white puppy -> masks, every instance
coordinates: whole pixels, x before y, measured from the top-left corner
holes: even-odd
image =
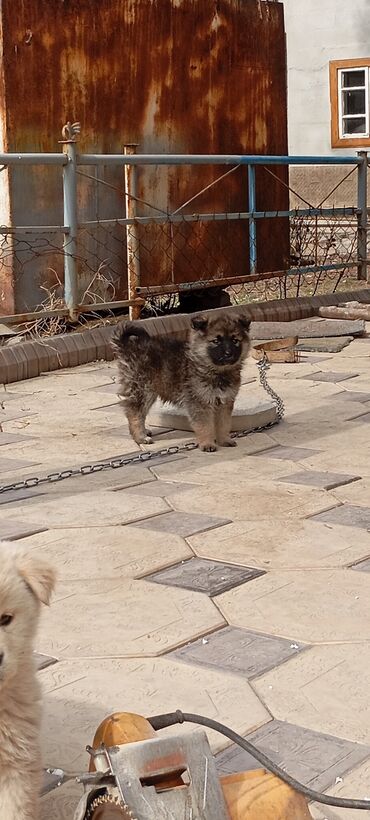
[[[0,816],[1,820],[36,820],[39,816],[39,797],[42,771],[40,745],[41,691],[36,676],[33,648],[41,603],[48,604],[54,585],[54,573],[47,563],[33,553],[11,543],[0,542]]]

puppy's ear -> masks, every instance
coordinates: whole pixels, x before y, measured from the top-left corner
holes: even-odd
[[[56,577],[54,571],[47,562],[38,556],[34,555],[31,553],[21,553],[17,559],[17,565],[18,571],[21,576],[38,601],[46,605],[49,605],[52,592],[54,588]]]
[[[251,320],[246,317],[242,315],[238,317],[238,324],[241,330],[245,336],[246,336],[249,330],[251,324]]]
[[[204,333],[207,329],[208,325],[208,318],[201,314],[194,316],[191,320],[191,324],[194,330]]]

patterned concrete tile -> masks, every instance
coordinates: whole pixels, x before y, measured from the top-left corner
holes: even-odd
[[[29,418],[38,416],[38,413],[28,410],[23,410],[19,409],[12,412],[11,410],[4,412],[0,411],[0,423],[3,424],[12,421],[20,419]]]
[[[10,433],[0,432],[0,446],[19,443],[20,442],[29,442],[34,441],[34,437],[30,436],[25,436],[18,434],[14,433]]]
[[[370,572],[370,558],[368,558],[364,560],[356,563],[351,566],[352,569],[361,572]]]
[[[339,501],[357,506],[365,507],[369,504],[370,496],[370,477],[365,475],[360,481],[340,487],[336,488],[335,496]]]
[[[131,486],[125,489],[125,492],[138,495],[146,495],[162,497],[167,497],[172,495],[175,493],[185,492],[185,491],[199,488],[199,485],[190,483],[186,484],[179,482],[167,482],[158,480],[146,484]]]
[[[208,515],[177,512],[172,511],[165,514],[146,519],[141,521],[135,525],[141,529],[152,530],[177,534],[183,537],[187,537],[196,533],[224,526],[230,520]]]
[[[2,506],[19,503],[22,501],[29,500],[38,497],[42,496],[46,497],[46,489],[38,488],[29,488],[22,490],[11,490],[0,493],[0,506]]]
[[[253,686],[259,696],[277,719],[295,723],[310,729],[344,737],[350,740],[370,745],[370,705],[368,696],[370,681],[370,646],[368,640],[361,642],[362,635],[360,629],[355,643],[321,645],[311,648],[254,681]]]
[[[184,540],[177,535],[152,532],[148,538],[148,532],[133,528],[128,532],[120,526],[108,527],[82,527],[61,529],[50,531],[28,538],[26,544],[28,549],[35,549],[46,556],[56,569],[58,582],[72,580],[99,579],[110,579],[113,583],[119,578],[136,578],[162,569],[175,563],[192,557],[192,552]]]
[[[359,476],[306,470],[278,478],[279,482],[309,486],[329,490],[354,482],[361,480],[361,476]]]
[[[209,596],[213,597],[263,575],[263,571],[253,568],[239,566],[197,558],[191,558],[190,560],[183,562],[156,573],[146,576],[145,580],[164,585],[178,587],[204,593]]]
[[[39,653],[34,653],[36,661],[37,669],[39,671],[57,663],[58,659],[54,657],[46,655]]]
[[[336,524],[343,526],[356,527],[368,530],[370,530],[370,507],[355,506],[348,504],[343,504],[330,510],[310,516],[312,520],[323,523]]]
[[[196,555],[215,560],[232,562],[240,565],[253,566],[263,569],[278,569],[325,568],[346,567],[352,563],[370,555],[369,537],[367,531],[334,525],[324,526],[311,520],[289,520],[276,518],[272,527],[269,519],[264,520],[238,521],[217,530],[192,536],[188,540]]]
[[[355,796],[356,798],[369,800],[370,764],[369,760],[357,766],[350,772],[346,773],[344,777],[337,778],[337,783],[328,790],[329,794],[345,798],[349,796]],[[311,806],[312,817],[316,820],[359,820],[362,814],[361,820],[369,820],[370,816],[370,809],[366,811],[360,812],[354,809],[347,809],[331,808],[324,806],[320,807],[316,804]]]
[[[321,372],[303,376],[302,379],[321,382],[337,383],[348,380],[354,378],[359,375],[358,373],[340,372],[342,371],[334,372],[326,371],[328,372]]]
[[[370,393],[353,391],[345,390],[341,392],[336,394],[331,397],[340,401],[347,401],[352,402],[365,403],[370,402]]]
[[[40,524],[39,526],[18,520],[3,520],[0,521],[0,540],[16,540],[22,538],[26,538],[34,534],[47,531],[48,527]]]
[[[348,421],[353,422],[355,421],[365,423],[369,423],[370,421],[370,412],[366,412],[368,413],[362,413],[354,416],[348,419]]]
[[[21,459],[4,458],[0,457],[0,473],[5,473],[14,470],[22,469],[28,467],[36,466],[39,462],[20,460]]]
[[[95,489],[95,491],[69,495],[67,504],[61,503],[60,496],[56,495],[46,499],[42,497],[31,504],[17,505],[17,510],[20,515],[25,515],[30,523],[40,525],[46,520],[50,527],[58,528],[78,526],[94,527],[118,525],[138,521],[148,516],[167,512],[168,506],[163,499],[147,496],[144,505],[141,497],[129,495],[113,493],[109,491]]]
[[[370,747],[350,742],[344,739],[309,730],[293,724],[273,720],[248,736],[248,740],[299,781],[320,791],[325,790],[347,771],[370,756]],[[227,774],[260,768],[260,764],[249,753],[234,745],[217,755],[217,768],[221,774]]]
[[[186,666],[166,658],[134,659],[76,659],[70,662],[61,662],[41,673],[44,693],[44,714],[42,747],[44,751],[44,758],[50,764],[70,769],[73,759],[73,768],[86,770],[86,743],[91,742],[98,725],[110,713],[123,710],[144,715],[151,715],[174,710],[180,707],[185,711],[194,711],[219,720],[245,734],[265,723],[269,718],[269,714],[254,693],[249,683],[241,678],[212,670]],[[214,752],[225,748],[227,741],[216,733],[208,732]],[[189,725],[174,728],[174,733],[198,731]]]
[[[338,641],[357,641],[360,635],[362,640],[370,640],[370,602],[368,577],[363,573],[355,573],[349,569],[290,571],[272,571],[250,584],[242,585],[217,597],[217,604],[227,622],[231,625],[289,638],[308,643]]]
[[[278,445],[255,454],[256,457],[280,459],[295,461],[300,461],[306,458],[311,457],[319,453],[321,451],[312,449],[279,445]]]
[[[89,392],[103,393],[105,394],[107,393],[117,395],[120,385],[116,382],[112,382],[112,381],[108,383],[103,385],[98,385],[87,388]]]
[[[52,607],[43,615],[37,643],[45,653],[61,658],[115,658],[157,656],[219,627],[225,623],[217,608],[207,596],[179,588],[167,587],[148,583],[144,580],[135,580],[110,577],[106,579],[85,579],[81,588],[81,580],[60,582],[57,588]],[[97,617],[100,625],[97,630]]]
[[[185,662],[227,671],[251,679],[266,672],[294,656],[297,652],[304,651],[305,645],[290,641],[228,626],[196,641],[171,653],[171,657]]]

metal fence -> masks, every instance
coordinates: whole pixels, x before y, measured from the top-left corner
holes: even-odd
[[[129,147],[121,154],[78,154],[76,136],[72,129],[60,153],[38,154],[1,154],[0,162],[4,170],[31,166],[52,167],[61,170],[63,195],[63,223],[55,225],[32,224],[33,202],[29,202],[30,224],[0,227],[0,285],[4,290],[8,278],[16,276],[22,291],[22,277],[38,277],[40,287],[47,295],[39,304],[37,314],[70,315],[73,319],[84,312],[128,306],[132,316],[137,317],[145,300],[155,303],[197,290],[217,286],[228,291],[232,301],[237,302],[329,292],[367,278],[368,255],[367,248],[367,153],[343,157],[298,157],[278,156],[137,154]],[[357,198],[351,207],[326,207],[325,202],[294,209],[289,208],[289,183],[287,169],[293,165],[345,166],[344,181],[351,173],[357,177]],[[194,170],[194,194],[176,207],[168,207],[166,187],[161,176],[177,167],[179,175],[184,165]],[[284,209],[262,209],[258,201],[258,173],[269,173],[273,184],[284,188],[287,205]],[[139,175],[149,166],[152,170],[151,199],[142,199]],[[199,191],[196,187],[196,169],[201,165],[214,170],[212,180]],[[98,197],[113,197],[108,208],[98,208]],[[230,202],[245,202],[245,210],[229,209]],[[231,198],[229,183],[231,176],[237,197]],[[212,202],[212,209],[200,210],[201,202]],[[121,169],[122,185],[117,184],[117,169]]]

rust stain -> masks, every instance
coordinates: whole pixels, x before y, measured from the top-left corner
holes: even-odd
[[[9,151],[56,151],[61,127],[66,120],[80,120],[82,125],[81,151],[121,152],[125,143],[139,143],[138,151],[150,152],[286,154],[287,148],[286,73],[283,4],[255,0],[55,0],[2,1],[7,134]],[[177,230],[176,244],[167,255],[154,232],[146,230],[147,259],[143,250],[142,284],[158,284],[169,280],[188,281],[202,278],[204,265],[208,276],[214,259],[215,276],[247,274],[248,244],[246,225],[229,225],[221,232],[218,225],[199,226],[190,233],[187,225]],[[166,210],[173,210],[226,169],[199,166],[170,169],[147,168],[139,174],[139,196]],[[237,172],[197,200],[187,211],[247,210],[247,172]],[[288,252],[288,225],[265,219],[258,227],[259,270],[281,269]],[[40,223],[62,221],[60,210],[60,176],[38,169],[27,169],[27,178],[38,203]],[[81,219],[92,219],[123,215],[123,199],[101,188],[96,192],[92,184],[81,189]],[[257,174],[257,204],[260,209],[288,207],[288,191],[260,168]],[[14,174],[13,208],[22,213],[24,194],[19,171]],[[117,269],[122,281],[116,298],[124,298],[127,290],[123,251]],[[123,188],[123,169],[106,169],[106,179]],[[223,270],[217,271],[217,260],[223,259]],[[285,181],[286,171],[278,171]]]

